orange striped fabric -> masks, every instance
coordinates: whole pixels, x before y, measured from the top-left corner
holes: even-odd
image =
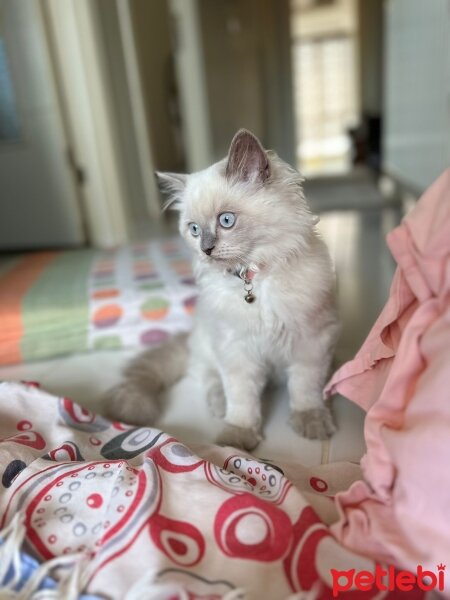
[[[51,261],[57,256],[58,252],[42,252],[26,256],[0,279],[0,320],[1,326],[0,337],[9,341],[5,348],[0,346],[0,364],[4,365],[21,362],[22,358],[20,345],[24,332],[22,317],[22,304],[24,297]]]

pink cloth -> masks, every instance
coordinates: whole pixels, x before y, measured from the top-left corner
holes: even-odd
[[[356,482],[346,491],[336,496],[341,519],[332,527],[337,539],[356,552],[414,570],[418,564],[433,570],[440,563],[450,562],[450,168],[425,192],[412,211],[403,219],[402,224],[388,235],[387,242],[398,265],[393,281],[388,301],[366,340],[354,359],[341,367],[326,386],[325,393],[328,398],[335,392],[344,395],[367,411],[365,426],[366,453],[361,464],[365,480]]]

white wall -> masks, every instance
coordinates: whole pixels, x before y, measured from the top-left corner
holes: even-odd
[[[384,168],[401,181],[420,192],[432,182],[450,163],[450,5],[448,0],[390,0],[386,3],[385,16],[385,36],[386,40],[384,113],[385,117],[384,138]]]
[[[186,155],[187,171],[195,171],[207,167],[211,162],[213,151],[211,132],[211,118],[206,85],[206,79],[202,39],[200,25],[200,12],[198,0],[170,0],[170,7],[173,18],[173,24],[175,31],[175,56],[177,77],[179,86],[183,133]]]

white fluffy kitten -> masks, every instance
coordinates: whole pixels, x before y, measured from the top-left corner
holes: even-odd
[[[303,195],[300,175],[272,152],[264,150],[256,137],[242,129],[234,137],[227,158],[200,172],[189,175],[159,174],[160,183],[170,195],[168,205],[180,211],[179,230],[195,253],[194,266],[199,292],[194,329],[189,340],[189,368],[200,377],[213,415],[225,418],[226,425],[218,442],[253,449],[261,440],[261,393],[273,369],[286,372],[290,398],[291,424],[304,437],[324,439],[333,433],[334,427],[329,410],[323,403],[322,390],[332,357],[339,329],[335,303],[335,277],[328,251],[315,229],[317,218],[312,215]],[[158,415],[157,393],[182,376],[188,365],[185,338],[138,356],[125,371],[125,381],[108,393],[106,411],[110,416],[141,424],[150,424]]]

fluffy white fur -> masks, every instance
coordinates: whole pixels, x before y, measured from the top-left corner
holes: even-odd
[[[261,393],[273,370],[284,372],[287,376],[293,427],[303,436],[324,439],[333,433],[334,427],[329,411],[322,401],[322,390],[332,357],[339,328],[335,305],[335,276],[327,248],[315,229],[318,218],[312,215],[303,194],[301,176],[272,152],[265,152],[251,133],[242,130],[234,137],[228,158],[203,171],[186,176],[160,174],[160,181],[170,194],[169,203],[180,212],[179,226],[181,234],[193,250],[195,274],[200,287],[194,328],[189,341],[191,371],[199,377],[213,413],[224,418],[226,423],[220,442],[252,449],[261,438]],[[143,407],[128,404],[130,378],[114,393],[109,395],[109,412],[116,413],[114,406],[126,407],[132,422]],[[253,290],[257,300],[251,304],[245,302],[243,281],[233,273],[243,267],[254,269]],[[170,373],[174,366],[171,360],[165,363],[162,373],[159,360],[159,385],[143,393],[153,391],[174,380]],[[226,211],[234,213],[237,220],[231,229],[220,227],[218,216]],[[155,351],[137,358],[141,368],[150,370]],[[202,233],[196,238],[190,232],[190,223],[197,223]],[[205,239],[208,247],[214,246],[209,256],[205,252]]]

